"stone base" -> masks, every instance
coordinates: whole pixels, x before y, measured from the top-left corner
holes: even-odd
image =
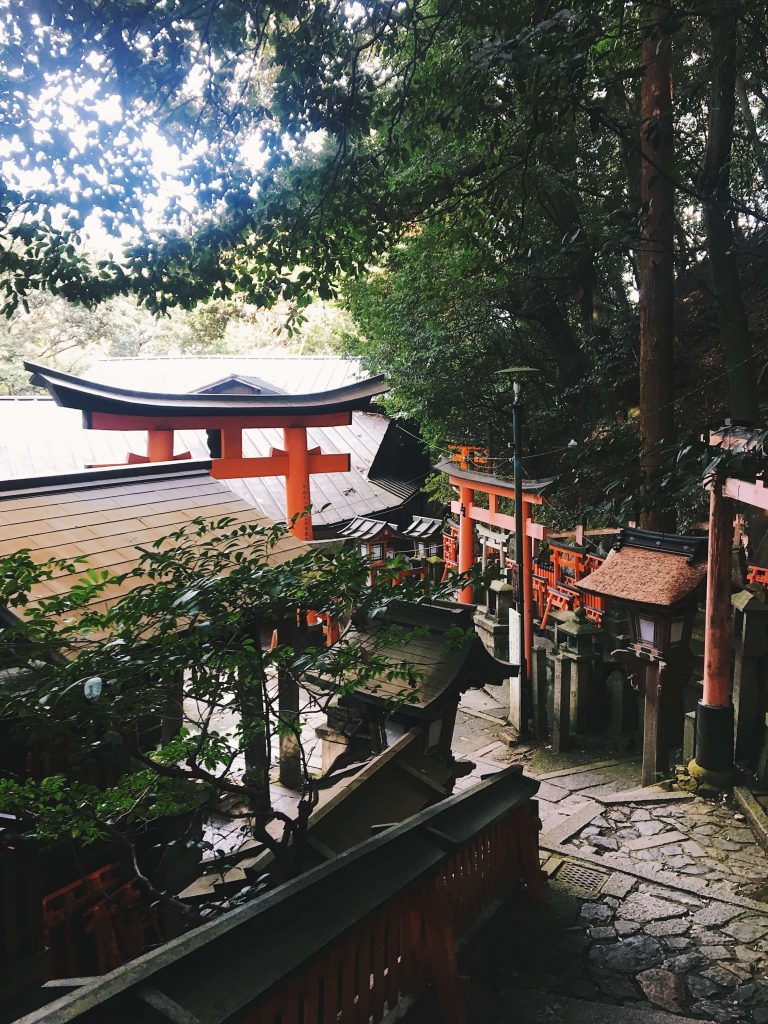
[[[732,788],[734,777],[734,773],[732,769],[727,771],[715,771],[701,767],[694,759],[689,762],[688,769],[689,774],[698,786],[706,786],[720,790],[726,790]]]

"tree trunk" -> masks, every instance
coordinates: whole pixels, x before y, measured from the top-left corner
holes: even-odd
[[[643,160],[641,190],[644,214],[640,242],[640,421],[643,475],[647,480],[662,464],[662,446],[673,441],[674,417],[672,372],[674,332],[674,237],[673,126],[671,80],[671,46],[664,23],[669,11],[661,7],[653,7],[642,52],[644,70],[641,101],[641,143]],[[643,512],[642,524],[646,529],[674,530],[674,509],[652,507]]]
[[[279,764],[280,783],[288,789],[302,790],[303,776],[302,760],[299,740],[294,730],[298,729],[300,722],[300,692],[297,680],[289,670],[281,667],[278,671],[278,715],[281,728]],[[279,631],[283,642],[300,651],[307,647],[306,625],[302,631],[297,630],[293,623],[288,622],[281,624]]]
[[[757,417],[757,385],[748,323],[743,301],[739,271],[734,250],[734,237],[731,216],[730,173],[736,98],[737,34],[736,16],[729,12],[713,14],[710,18],[712,76],[709,109],[708,137],[700,183],[703,198],[710,271],[729,386],[731,418],[741,423],[753,424]]]
[[[270,774],[271,758],[269,722],[265,699],[266,682],[261,654],[259,649],[257,655],[259,663],[248,679],[240,679],[237,684],[238,694],[238,708],[241,718],[241,727],[244,733],[243,749],[245,764],[244,782],[248,789],[248,804],[251,811],[258,814],[271,814]],[[255,633],[258,640],[258,629]]]
[[[746,83],[741,75],[736,75],[736,93],[742,117],[758,167],[763,177],[763,184],[768,187],[768,152],[758,132],[750,104]]]

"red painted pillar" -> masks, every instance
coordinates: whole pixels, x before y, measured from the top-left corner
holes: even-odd
[[[242,430],[235,428],[226,428],[221,430],[221,455],[222,459],[238,459],[242,458]]]
[[[459,501],[461,506],[459,531],[458,569],[460,573],[468,572],[472,568],[474,561],[474,531],[473,522],[470,516],[474,497],[474,492],[470,487],[460,486],[459,491]],[[459,591],[458,602],[471,604],[473,600],[473,587],[466,586]]]
[[[524,613],[525,617],[524,628],[524,654],[527,670],[527,677],[530,678],[532,660],[533,638],[533,596],[532,539],[528,534],[528,526],[531,520],[531,502],[523,497],[523,526],[524,530],[523,547],[524,603]]]
[[[284,427],[284,444],[288,459],[288,469],[286,477],[286,518],[288,522],[296,515],[300,516],[291,528],[294,535],[303,540],[311,540],[313,536],[311,517],[301,515],[311,503],[309,471],[309,460],[305,427]]]
[[[734,507],[731,500],[722,496],[722,485],[715,480],[710,495],[710,509],[707,583],[705,619],[704,673],[702,703],[710,707],[727,707],[730,701],[731,625],[731,553],[733,538]]]
[[[147,446],[147,455],[149,462],[164,462],[173,460],[174,438],[174,434],[173,430],[167,429],[148,429]]]
[[[694,761],[688,766],[691,773],[716,785],[727,785],[731,778],[734,761],[734,708],[730,701],[731,618],[731,552],[733,540],[734,502],[722,495],[722,481],[715,479],[712,485],[710,500],[707,589],[705,613],[704,677],[702,698],[698,703],[696,717],[696,745]]]

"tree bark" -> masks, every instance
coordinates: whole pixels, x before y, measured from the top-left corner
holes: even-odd
[[[674,241],[673,123],[671,77],[671,44],[664,23],[669,11],[662,7],[653,7],[642,52],[644,71],[641,94],[641,146],[643,159],[641,189],[643,216],[640,244],[640,394],[641,465],[646,482],[662,464],[662,447],[673,440],[674,419],[672,374],[674,333]],[[674,509],[651,507],[644,511],[641,522],[646,529],[674,530]]]
[[[768,185],[768,152],[759,135],[750,104],[746,84],[741,74],[736,75],[736,93],[741,114],[750,142],[757,165],[763,177],[764,185]]]
[[[708,137],[700,183],[704,204],[704,213],[711,278],[729,387],[731,417],[739,423],[753,424],[758,414],[756,377],[747,317],[743,301],[739,271],[734,250],[734,236],[731,215],[730,174],[736,99],[737,17],[729,10],[709,17],[712,71],[709,110]]]

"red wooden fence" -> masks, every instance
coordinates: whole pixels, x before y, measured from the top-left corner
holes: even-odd
[[[497,899],[526,883],[533,899],[540,900],[543,894],[537,839],[538,820],[528,805],[514,809],[509,815],[466,843],[447,860],[437,875],[418,881],[325,950],[297,976],[288,979],[245,1017],[243,1024],[376,1024],[406,994],[416,995],[432,982],[441,1005],[443,1024],[462,1024],[465,1020],[462,995],[457,988],[456,942]]]

